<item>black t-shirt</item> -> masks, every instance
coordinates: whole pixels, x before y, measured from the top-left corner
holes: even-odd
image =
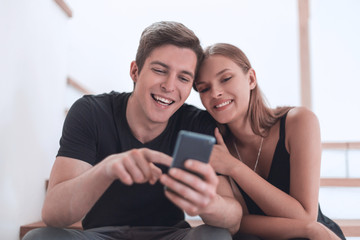
[[[126,119],[126,110],[128,99],[131,93],[122,93],[112,92],[108,94],[94,95],[86,95],[75,102],[69,111],[64,124],[58,155],[78,159],[95,165],[111,154],[120,153],[135,148],[147,148],[160,151],[169,155],[172,154],[178,132],[183,129],[213,135],[215,123],[209,114],[190,105],[185,104],[171,117],[165,130],[157,137],[151,141],[144,144],[138,141],[132,134]],[[184,219],[184,213],[165,197],[163,187],[158,181],[155,185],[145,184],[135,184],[128,186],[116,180],[104,193],[84,218],[83,223],[84,229],[106,226],[172,226]],[[162,165],[157,165],[166,173],[168,168]]]

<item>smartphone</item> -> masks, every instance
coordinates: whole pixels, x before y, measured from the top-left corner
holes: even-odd
[[[214,144],[216,143],[215,137],[208,135],[203,134],[184,130],[181,130],[178,135],[175,146],[173,154],[173,161],[171,167],[179,168],[188,171],[184,166],[184,162],[189,159],[192,159],[207,163],[209,162],[209,158]]]

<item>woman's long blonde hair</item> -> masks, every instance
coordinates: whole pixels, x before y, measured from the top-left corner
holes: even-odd
[[[250,119],[251,126],[252,130],[255,134],[263,137],[267,136],[271,127],[284,115],[293,107],[285,106],[287,107],[278,107],[275,109],[270,108],[267,103],[265,98],[262,93],[257,83],[255,88],[251,90],[249,103],[247,115]],[[245,54],[238,48],[230,44],[222,43],[217,43],[206,48],[204,54],[204,59],[205,59],[213,55],[221,55],[230,59],[235,63],[242,69],[245,74],[252,68],[250,62]],[[226,138],[229,132],[226,126],[218,126],[224,137]],[[194,88],[196,91],[196,85],[194,80]]]

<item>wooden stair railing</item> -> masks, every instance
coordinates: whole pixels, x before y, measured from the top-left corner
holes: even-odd
[[[58,5],[65,13],[70,19],[72,16],[72,11],[64,1],[65,0],[55,0],[55,1]]]
[[[360,142],[323,142],[322,144],[322,148],[325,149],[332,149],[349,150],[360,149]]]
[[[72,87],[76,90],[80,92],[81,94],[85,94],[85,95],[89,94],[93,94],[93,92],[92,92],[78,82],[72,78],[71,77],[67,77],[67,84]]]
[[[345,151],[345,177],[339,178],[321,178],[320,181],[320,186],[327,187],[360,187],[360,180],[359,176],[354,178],[349,176],[349,172],[350,168],[349,163],[349,151],[354,150],[360,150],[360,142],[323,142],[322,145],[322,149],[325,150],[340,150]]]
[[[320,181],[320,186],[323,187],[360,187],[360,178],[321,178]]]
[[[71,77],[67,77],[67,85],[71,86],[74,89],[80,93],[84,95],[86,95],[95,94],[89,90],[85,87],[72,78]],[[65,114],[66,116],[69,110],[67,107],[65,110]]]

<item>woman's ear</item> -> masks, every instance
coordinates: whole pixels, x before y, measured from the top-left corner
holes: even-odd
[[[256,87],[257,83],[257,80],[255,70],[252,68],[250,68],[248,72],[249,84],[251,90],[252,90]]]
[[[138,78],[138,67],[135,61],[132,61],[130,67],[130,75],[134,83],[136,83],[136,82]]]

